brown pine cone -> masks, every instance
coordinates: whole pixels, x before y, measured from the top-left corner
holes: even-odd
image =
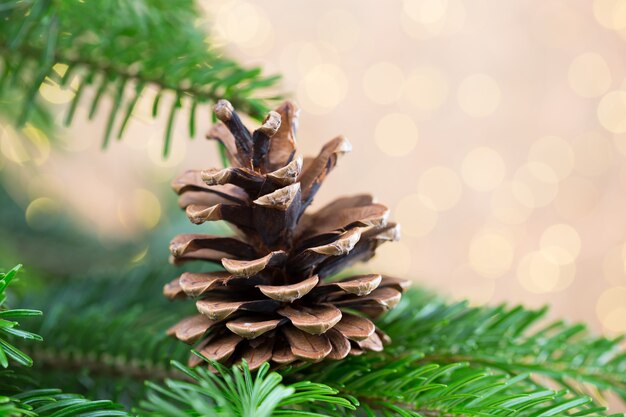
[[[163,288],[168,298],[189,297],[195,299],[198,315],[185,319],[169,330],[170,334],[187,343],[197,344],[196,349],[206,357],[225,363],[235,363],[244,358],[253,370],[266,361],[281,366],[298,360],[317,361],[327,358],[339,359],[369,350],[380,351],[389,338],[370,321],[398,303],[407,281],[371,274],[332,280],[333,275],[355,262],[369,260],[380,243],[398,238],[398,226],[387,221],[389,210],[366,195],[342,197],[313,213],[305,212],[326,176],[334,167],[339,157],[351,150],[351,144],[341,135],[327,143],[316,158],[296,157],[295,133],[299,111],[293,103],[286,102],[268,115],[262,126],[252,133],[245,127],[229,102],[222,100],[214,108],[220,122],[210,130],[207,137],[218,140],[225,146],[231,168],[186,172],[172,183],[180,197],[179,202],[193,224],[223,220],[233,225],[237,233],[231,237],[196,234],[181,234],[171,241],[170,250],[174,264],[192,260],[221,263],[226,271],[201,273],[185,273]]]

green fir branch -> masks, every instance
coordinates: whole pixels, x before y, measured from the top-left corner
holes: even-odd
[[[99,111],[102,98],[106,96],[112,100],[103,141],[105,146],[112,136],[121,137],[134,108],[148,86],[156,87],[157,93],[153,101],[153,116],[157,115],[163,92],[170,92],[174,97],[167,122],[164,152],[168,152],[176,110],[184,106],[190,108],[188,124],[191,137],[195,134],[195,117],[199,105],[209,104],[226,97],[242,112],[258,119],[264,117],[267,110],[267,100],[272,99],[271,88],[280,80],[278,76],[263,76],[260,68],[245,68],[214,50],[207,41],[207,34],[197,25],[200,15],[192,0],[94,0],[86,2],[67,0],[7,0],[0,9],[0,101],[21,109],[18,117],[12,112],[3,113],[20,126],[43,111],[38,96],[39,86],[48,79],[67,87],[73,78],[80,83],[65,120],[70,123],[80,100],[85,97],[85,87],[95,92],[89,104],[91,118]],[[55,71],[55,63],[67,65],[64,75]]]
[[[0,374],[0,416],[19,417],[104,417],[109,416],[130,417],[129,413],[125,411],[121,405],[107,400],[99,400],[93,401],[77,394],[65,393],[59,389],[43,388],[37,388],[36,383],[23,375],[12,370],[2,370]]]
[[[399,416],[404,417],[433,416],[523,416],[544,417],[553,415],[566,416],[600,415],[605,408],[596,406],[590,397],[570,394],[566,390],[556,391],[544,387],[534,382],[527,373],[513,377],[501,374],[484,367],[473,366],[465,362],[438,363],[427,360],[423,355],[417,355],[396,360],[385,355],[370,355],[349,358],[345,360],[311,367],[291,374],[288,379],[306,378],[327,384],[343,394],[356,398],[367,415]]]
[[[380,321],[379,325],[392,336],[394,342],[381,353],[348,358],[338,362],[329,361],[289,371],[282,371],[288,383],[311,381],[327,385],[346,398],[353,398],[365,415],[421,416],[484,415],[505,416],[514,415],[538,417],[559,410],[558,415],[594,415],[603,413],[603,409],[576,385],[566,380],[569,373],[580,373],[587,384],[603,389],[608,387],[589,376],[593,361],[581,361],[582,357],[603,359],[604,374],[614,385],[607,388],[620,392],[624,372],[616,360],[623,357],[607,339],[597,338],[590,344],[562,344],[560,356],[540,358],[539,345],[546,353],[562,339],[537,330],[528,332],[546,312],[502,307],[468,307],[466,303],[446,303],[424,291],[414,289],[405,294],[405,301]],[[185,361],[188,347],[165,338],[163,330],[183,315],[179,303],[167,303],[160,298],[160,285],[169,280],[171,272],[155,266],[140,268],[118,280],[112,278],[72,281],[61,285],[63,292],[49,292],[49,301],[56,300],[56,309],[40,331],[46,336],[48,352],[35,351],[35,357],[42,360],[44,374],[54,368],[68,376],[82,368],[90,375],[104,375],[111,385],[121,377],[156,381],[174,376],[163,363],[173,356]],[[163,415],[183,415],[181,410],[197,410],[192,407],[214,407],[196,399],[185,407],[176,400],[174,414],[167,414],[162,407]],[[547,389],[536,379],[536,375],[547,375],[562,383],[564,390]],[[150,384],[152,413],[158,414],[154,398],[165,394]],[[106,337],[89,336],[96,325]],[[167,382],[165,390],[182,389],[177,383]],[[340,410],[329,415],[356,415],[347,410]],[[177,350],[156,349],[168,343]],[[116,311],[120,318],[105,323]],[[144,310],[135,308],[143,303],[150,307]],[[315,402],[305,412],[314,412]],[[533,367],[524,361],[534,359]],[[117,341],[107,344],[105,339]]]
[[[536,417],[601,415],[603,408],[595,406],[590,397],[570,395],[565,391],[555,391],[539,386],[526,375],[511,377],[473,368],[466,363],[440,364],[419,364],[419,358],[392,360],[379,356],[368,355],[336,362],[327,362],[322,366],[310,367],[318,370],[304,376],[299,372],[291,374],[287,371],[288,381],[298,377],[295,383],[284,385],[280,373],[269,373],[269,364],[264,364],[254,376],[245,363],[228,369],[214,362],[209,362],[215,373],[203,367],[190,369],[177,363],[172,364],[187,378],[166,381],[164,386],[150,383],[147,399],[140,404],[138,415],[178,417],[206,415],[229,417],[316,416],[398,416],[402,417],[501,416],[531,416]],[[308,377],[321,382],[308,382]]]
[[[246,363],[229,369],[215,362],[209,362],[217,372],[213,373],[205,367],[188,368],[176,362],[172,362],[173,367],[179,370],[188,380],[167,380],[164,386],[148,383],[149,389],[146,400],[141,402],[139,415],[157,417],[184,417],[192,415],[204,416],[239,417],[305,416],[316,417],[345,415],[344,411],[356,409],[354,402],[339,395],[335,389],[323,384],[308,382],[298,382],[288,385],[281,384],[282,376],[275,372],[269,372],[269,364],[265,363],[253,376]]]
[[[386,354],[392,356],[421,353],[426,359],[441,362],[451,362],[466,361],[475,366],[486,367],[512,375],[528,373],[549,378],[563,387],[584,394],[594,394],[593,386],[601,391],[613,391],[626,401],[626,351],[623,347],[623,336],[612,339],[592,336],[582,324],[569,325],[562,321],[544,323],[544,318],[548,309],[530,310],[519,307],[510,308],[503,305],[495,307],[469,307],[467,302],[447,303],[423,291],[410,291],[398,307],[387,315],[379,325],[393,338],[393,345],[386,349]]]
[[[130,417],[129,413],[123,410],[122,406],[111,401],[107,400],[89,400],[80,395],[63,393],[60,389],[40,389],[38,390],[28,390],[9,397],[0,397],[0,415],[6,415],[14,417],[22,416],[29,417]],[[4,410],[8,414],[1,414]]]
[[[447,303],[423,290],[412,289],[405,295],[401,304],[379,321],[379,326],[390,335],[393,341],[383,352],[336,362],[326,362],[285,373],[290,382],[313,381],[329,385],[344,394],[356,397],[366,407],[379,407],[384,404],[388,413],[395,407],[414,409],[418,404],[414,393],[420,392],[422,371],[433,366],[432,372],[452,364],[455,370],[442,380],[444,385],[460,381],[466,374],[503,383],[513,379],[510,395],[546,391],[536,376],[549,377],[563,386],[564,391],[545,393],[542,404],[567,404],[573,397],[590,409],[595,407],[587,395],[595,393],[592,387],[622,394],[626,385],[625,356],[618,339],[594,338],[582,332],[580,326],[567,326],[560,322],[544,327],[539,327],[546,310],[498,307],[470,307],[465,303]],[[164,330],[189,312],[185,303],[170,303],[161,296],[161,286],[175,275],[174,269],[155,264],[136,268],[115,278],[110,272],[87,280],[69,280],[47,290],[43,300],[39,295],[23,301],[27,304],[44,306],[49,312],[37,331],[45,336],[47,343],[34,353],[41,366],[33,371],[47,374],[51,369],[69,376],[81,369],[92,375],[102,375],[110,380],[144,379],[155,381],[173,377],[166,364],[171,359],[186,360],[187,346],[164,337]],[[481,403],[471,413],[478,413]],[[94,334],[94,326],[101,330]]]
[[[25,353],[14,345],[12,340],[16,339],[23,339],[37,341],[42,341],[42,337],[37,334],[20,329],[18,320],[27,317],[38,316],[42,315],[41,311],[28,309],[10,309],[5,305],[6,301],[6,290],[21,268],[21,265],[18,265],[6,273],[0,273],[0,366],[6,369],[9,365],[9,359],[14,361],[23,366],[32,366],[32,359]]]
[[[63,393],[60,389],[42,389],[32,388],[37,385],[37,381],[27,378],[23,368],[18,372],[12,369],[0,371],[0,416],[19,417],[97,417],[130,416],[120,405],[108,400],[89,400],[80,395]],[[41,311],[26,309],[8,309],[5,305],[7,288],[14,279],[22,266],[18,265],[6,273],[0,273],[0,362],[5,369],[9,364],[8,359],[12,359],[20,365],[31,366],[33,362],[30,357],[8,340],[14,339],[43,340],[39,335],[19,329],[18,323],[12,320],[41,315]]]
[[[157,264],[152,266],[138,266],[126,272],[116,271],[117,277],[110,271],[105,271],[86,279],[72,279],[58,282],[47,287],[44,293],[30,294],[21,301],[24,305],[40,305],[47,313],[36,330],[45,337],[46,343],[31,351],[36,363],[30,374],[46,383],[66,389],[89,392],[90,386],[80,386],[74,376],[78,373],[84,373],[86,379],[105,378],[112,386],[114,381],[147,380],[157,381],[172,376],[168,363],[173,359],[185,360],[189,352],[189,348],[166,335],[165,330],[185,315],[190,313],[191,306],[180,303],[171,303],[162,296],[162,285],[176,275],[175,268]],[[104,390],[107,395],[112,396],[114,392]]]

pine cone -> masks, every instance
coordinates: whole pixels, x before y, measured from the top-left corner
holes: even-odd
[[[389,338],[370,321],[398,303],[407,281],[374,274],[353,276],[337,280],[329,278],[354,262],[369,260],[380,244],[398,238],[398,226],[387,221],[389,210],[366,195],[342,197],[313,213],[305,213],[321,184],[341,156],[351,150],[351,144],[341,135],[327,143],[316,158],[295,157],[296,147],[295,133],[299,110],[289,101],[268,114],[262,126],[252,133],[247,130],[229,102],[222,100],[214,108],[220,122],[206,136],[224,144],[232,168],[186,172],[172,183],[180,197],[179,203],[194,224],[223,220],[235,227],[237,234],[231,237],[184,233],[174,238],[169,246],[174,264],[196,259],[221,264],[226,271],[202,273],[185,273],[163,288],[168,298],[194,297],[199,315],[185,319],[169,330],[169,334],[187,343],[198,343],[196,349],[206,357],[225,363],[235,363],[244,358],[253,370],[266,360],[276,366],[298,361],[318,361],[325,358],[338,359],[368,351],[380,351]],[[191,359],[191,366],[201,361]]]

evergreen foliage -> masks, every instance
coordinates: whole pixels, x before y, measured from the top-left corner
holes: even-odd
[[[34,382],[18,372],[11,370],[2,370],[0,374],[0,416],[19,416],[32,417],[43,416],[58,417],[62,416],[69,417],[79,416],[83,417],[128,416],[127,412],[123,411],[120,405],[107,400],[91,401],[78,394],[67,394],[58,389],[33,389]],[[6,273],[0,273],[0,359],[3,367],[7,368],[9,364],[8,358],[12,359],[18,364],[24,366],[31,366],[33,362],[29,356],[5,338],[27,339],[41,341],[41,336],[17,328],[19,323],[10,320],[42,315],[41,311],[24,309],[8,309],[5,304],[7,296],[7,288],[14,279],[22,266],[18,265]]]
[[[32,366],[32,359],[18,348],[11,343],[11,339],[15,338],[41,341],[42,339],[39,335],[20,329],[19,324],[16,320],[26,317],[38,316],[42,314],[41,311],[28,309],[10,309],[6,307],[6,290],[8,286],[15,277],[22,266],[18,265],[6,273],[0,273],[0,365],[6,369],[9,365],[9,359],[25,366]]]
[[[512,308],[503,305],[495,307],[469,307],[466,301],[449,304],[431,295],[413,292],[402,302],[402,306],[385,317],[385,328],[395,341],[388,354],[392,355],[421,352],[429,358],[436,360],[447,360],[468,361],[475,365],[488,367],[513,375],[529,372],[548,379],[571,391],[596,395],[594,387],[602,391],[613,391],[626,401],[626,353],[623,348],[624,337],[609,338],[595,337],[589,333],[584,324],[568,324],[563,321],[545,322],[543,319],[549,309],[529,310],[519,306]],[[431,298],[428,303],[419,302],[425,298]],[[424,305],[416,310],[415,305]]]
[[[278,76],[265,77],[259,68],[245,68],[212,49],[198,18],[199,14],[192,0],[92,0],[84,2],[68,0],[8,0],[0,3],[0,104],[0,110],[20,127],[29,120],[40,127],[49,128],[52,120],[37,96],[41,83],[56,83],[65,87],[74,80],[79,80],[65,119],[67,125],[72,122],[78,103],[86,99],[87,90],[93,90],[88,106],[90,118],[100,111],[105,96],[112,100],[103,141],[105,147],[112,137],[121,138],[137,103],[149,86],[158,92],[152,99],[153,117],[162,112],[167,115],[164,154],[169,152],[173,124],[177,113],[184,106],[189,108],[189,136],[195,137],[195,116],[199,107],[227,96],[237,108],[255,118],[263,118],[266,112],[266,100],[272,94],[265,91],[277,82]],[[172,96],[164,110],[162,97],[167,93]]]
[[[448,303],[428,292],[415,289],[407,293],[400,306],[383,318],[379,326],[392,337],[393,343],[377,356],[352,358],[322,366],[313,366],[294,374],[295,378],[304,377],[338,388],[341,392],[356,396],[363,405],[373,399],[391,410],[400,403],[419,410],[424,406],[422,394],[437,395],[439,386],[430,386],[432,373],[441,377],[437,382],[456,387],[452,404],[434,401],[440,408],[434,410],[440,414],[478,415],[493,407],[494,415],[500,415],[497,407],[509,408],[514,404],[522,406],[514,415],[542,415],[555,407],[560,408],[559,415],[565,415],[567,411],[577,415],[600,412],[596,405],[604,402],[602,391],[612,391],[623,397],[626,382],[625,353],[618,339],[592,337],[585,332],[583,324],[567,325],[562,322],[541,324],[547,309],[529,310],[522,307],[469,307],[466,302]],[[554,391],[545,388],[549,379],[562,387]],[[492,395],[484,386],[503,386]],[[528,398],[534,398],[538,403],[521,405]],[[420,387],[424,380],[428,381],[423,393]],[[427,409],[433,402],[426,396]],[[519,401],[506,402],[519,395]],[[590,394],[596,396],[595,406]],[[440,394],[445,398],[445,386]]]
[[[151,416],[188,416],[191,410],[194,415],[234,417],[252,416],[259,417],[284,416],[299,416],[322,417],[328,415],[338,415],[339,410],[355,410],[355,405],[347,399],[337,395],[337,391],[324,384],[305,382],[296,382],[287,386],[281,384],[282,376],[275,372],[269,372],[269,364],[264,364],[253,377],[245,362],[240,366],[233,366],[230,370],[215,362],[209,362],[218,372],[214,373],[204,368],[191,369],[173,361],[173,366],[189,378],[190,382],[178,380],[167,380],[164,387],[150,383],[146,401],[141,402],[141,406],[144,411],[139,413]]]
[[[604,415],[601,391],[610,390],[622,395],[625,388],[624,353],[616,340],[592,337],[580,331],[581,325],[541,324],[546,309],[530,310],[519,307],[469,307],[466,302],[449,303],[416,287],[409,291],[399,307],[378,323],[394,340],[383,352],[278,371],[287,385],[277,385],[277,397],[282,387],[300,383],[324,385],[357,408],[338,407],[331,412],[306,392],[293,393],[306,400],[293,405],[300,411],[330,415],[406,416],[463,415],[483,416]],[[69,280],[44,296],[31,298],[28,302],[56,309],[43,323],[41,331],[53,348],[40,358],[48,365],[42,368],[35,367],[30,375],[49,384],[61,384],[80,367],[94,380],[101,377],[113,385],[148,380],[148,393],[135,389],[128,405],[140,405],[141,412],[153,415],[206,415],[207,410],[227,416],[257,416],[243,413],[240,403],[224,405],[232,390],[249,389],[249,378],[264,379],[265,374],[248,376],[245,368],[228,370],[213,363],[220,372],[218,376],[204,370],[190,370],[178,363],[172,368],[165,367],[169,359],[185,360],[186,349],[164,338],[160,330],[173,323],[182,312],[178,303],[165,303],[159,295],[161,286],[174,272],[155,263],[154,268],[138,267],[122,277],[103,276],[89,281]],[[59,358],[67,358],[66,362],[56,362],[56,380],[48,377],[50,363]],[[93,386],[61,385],[61,388],[93,392]],[[241,386],[225,386],[224,378],[242,382]],[[90,339],[94,326],[101,328],[106,337],[99,334]],[[247,405],[262,404],[263,398],[254,396]],[[563,386],[558,388],[546,383],[546,376]],[[123,311],[110,323],[105,322],[117,311]],[[566,334],[575,337],[567,344],[562,343]]]

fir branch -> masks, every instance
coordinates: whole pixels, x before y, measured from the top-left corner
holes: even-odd
[[[595,406],[591,397],[570,394],[566,390],[556,391],[545,388],[531,380],[529,374],[523,374],[512,377],[495,372],[486,367],[474,366],[464,362],[436,363],[418,355],[397,360],[384,355],[366,355],[362,357],[353,357],[342,361],[313,366],[288,375],[288,380],[305,378],[328,384],[343,394],[356,398],[367,415],[405,416],[529,416],[570,415],[575,416],[596,415],[605,409]]]
[[[441,362],[467,361],[476,366],[485,367],[513,375],[529,372],[549,378],[565,388],[585,394],[594,393],[583,388],[592,385],[602,391],[614,391],[626,401],[626,352],[622,346],[623,337],[611,339],[591,336],[583,324],[569,325],[561,321],[546,324],[542,321],[548,309],[530,310],[519,307],[509,308],[505,306],[489,307],[469,307],[466,302],[449,304],[423,291],[414,290],[409,292],[398,307],[384,318],[380,325],[393,339],[393,345],[386,349],[386,354],[393,356],[402,355],[424,354],[426,359]]]
[[[130,414],[123,410],[122,406],[108,400],[90,400],[80,395],[65,393],[58,389],[30,389],[22,390],[18,388],[16,393],[10,394],[3,392],[0,396],[0,415],[14,417],[115,417],[130,417]],[[2,375],[5,379],[9,375]]]
[[[171,303],[162,296],[162,283],[168,281],[175,272],[174,268],[158,263],[152,266],[138,266],[126,272],[117,271],[117,276],[112,275],[110,270],[95,274],[88,279],[73,279],[49,285],[42,294],[31,293],[21,301],[22,305],[41,305],[46,313],[37,330],[46,340],[44,347],[32,351],[35,362],[33,373],[42,379],[53,369],[57,375],[74,376],[77,371],[85,371],[92,376],[102,375],[112,381],[119,379],[153,380],[158,381],[170,376],[169,361],[173,359],[185,360],[190,348],[168,337],[164,331],[176,322],[180,316],[186,314],[189,306],[184,306],[179,303]],[[45,381],[69,389],[79,389],[71,378],[57,378]]]
[[[42,315],[41,311],[28,309],[8,309],[5,304],[6,300],[6,289],[15,277],[22,266],[18,265],[6,273],[0,273],[0,365],[5,368],[9,366],[9,358],[23,366],[32,366],[32,359],[21,350],[11,343],[12,339],[18,338],[37,341],[43,340],[38,334],[19,329],[19,322],[13,320],[27,317],[38,316]]]
[[[159,0],[97,0],[86,2],[76,2],[69,0],[9,0],[0,9],[0,61],[2,68],[0,79],[0,96],[23,109],[15,121],[21,125],[42,109],[36,97],[40,86],[47,78],[66,86],[72,78],[79,79],[80,85],[69,108],[67,122],[71,121],[79,101],[84,95],[85,87],[95,88],[96,92],[90,104],[90,115],[94,116],[103,97],[108,96],[112,101],[104,139],[105,145],[116,128],[116,136],[121,137],[137,101],[149,84],[159,90],[153,101],[154,117],[164,91],[176,96],[172,109],[185,105],[193,109],[189,113],[189,131],[192,136],[195,132],[195,115],[198,105],[214,102],[221,98],[227,98],[243,112],[255,118],[263,118],[267,109],[268,90],[277,83],[278,76],[264,77],[259,68],[246,69],[212,49],[206,42],[207,35],[195,24],[200,14],[191,0],[176,0],[164,2]],[[165,152],[167,152],[174,119],[172,110],[166,126]],[[54,69],[57,63],[68,65],[65,74],[58,74]],[[5,93],[8,89],[24,91],[12,97]],[[126,85],[135,85],[131,90]]]
[[[91,401],[80,395],[63,393],[60,389],[34,389],[30,387],[37,384],[23,375],[12,370],[2,370],[0,374],[0,415],[14,417],[78,417],[129,416],[120,405],[106,400]],[[10,320],[21,318],[41,315],[41,311],[25,309],[7,309],[4,305],[6,298],[6,290],[17,274],[22,265],[18,265],[7,273],[0,273],[0,361],[4,367],[8,366],[7,356],[22,365],[31,366],[32,362],[31,358],[5,339],[6,336],[41,341],[41,337],[35,334],[18,329],[18,323]]]
[[[282,377],[277,373],[268,374],[269,364],[264,364],[254,377],[245,363],[228,369],[218,363],[210,362],[217,374],[201,367],[190,369],[179,364],[173,363],[191,381],[167,380],[164,387],[150,383],[146,401],[141,402],[139,415],[181,417],[193,415],[210,415],[230,417],[311,416],[354,416],[358,415],[377,416],[427,417],[478,416],[576,416],[597,415],[603,409],[594,406],[590,397],[569,395],[564,391],[553,391],[536,385],[525,374],[512,378],[473,368],[464,363],[441,365],[432,363],[419,365],[416,358],[393,361],[381,356],[369,355],[311,367],[304,380],[301,370],[294,373],[286,372],[288,380],[298,379],[290,385],[281,385]],[[317,382],[306,381],[308,377]]]
[[[356,409],[354,402],[343,397],[327,385],[309,382],[297,382],[287,386],[281,384],[282,376],[275,372],[269,373],[269,364],[263,364],[253,377],[246,363],[229,369],[215,362],[210,363],[217,373],[199,367],[191,369],[173,361],[173,365],[192,381],[167,380],[164,386],[148,383],[149,389],[146,400],[140,403],[139,414],[147,416],[177,416],[184,417],[192,415],[235,417],[246,417],[299,416],[322,417],[330,415],[344,415],[344,411]]]
[[[477,395],[481,383],[508,384],[506,396],[542,395],[530,397],[547,407],[559,407],[570,403],[583,406],[581,412],[599,412],[577,386],[567,383],[567,374],[581,371],[586,381],[605,387],[589,378],[589,362],[581,361],[582,356],[604,358],[607,363],[617,363],[610,359],[621,357],[616,353],[599,352],[600,342],[588,353],[586,345],[561,344],[561,350],[570,353],[552,358],[549,354],[539,362],[540,353],[532,343],[545,349],[563,339],[550,337],[539,339],[530,336],[540,333],[546,336],[547,332],[523,332],[543,316],[544,311],[490,307],[471,308],[464,303],[447,304],[423,291],[411,290],[398,308],[383,318],[379,325],[392,336],[394,342],[381,353],[311,366],[284,375],[292,382],[309,380],[326,384],[348,396],[353,396],[375,415],[403,415],[400,411],[426,416],[466,414],[485,415],[484,403],[473,403],[477,408],[459,410],[446,401],[433,408],[413,395],[435,387],[423,388],[423,373],[446,369],[439,382],[447,386],[463,380],[466,376],[480,385],[466,387],[468,396]],[[153,268],[138,268],[117,280],[106,274],[100,279],[73,281],[62,284],[57,291],[47,292],[54,309],[40,331],[47,336],[48,346],[41,357],[44,374],[57,357],[56,369],[70,375],[80,368],[109,377],[143,377],[155,381],[167,376],[164,363],[174,355],[184,361],[187,348],[164,337],[163,330],[175,321],[180,304],[164,302],[160,296],[161,283],[167,282],[173,273],[156,264]],[[533,375],[552,375],[576,394],[547,390],[533,379]],[[605,376],[615,384],[608,389],[620,390],[624,373],[617,368],[605,367]],[[160,349],[153,351],[151,347],[168,345],[177,350]],[[99,335],[91,336],[94,326],[100,329]],[[530,408],[539,415],[539,403]],[[526,361],[534,358],[535,366],[530,367]],[[118,314],[119,320],[109,320],[114,314]],[[579,361],[572,360],[577,350]],[[137,308],[146,303],[145,309]]]

